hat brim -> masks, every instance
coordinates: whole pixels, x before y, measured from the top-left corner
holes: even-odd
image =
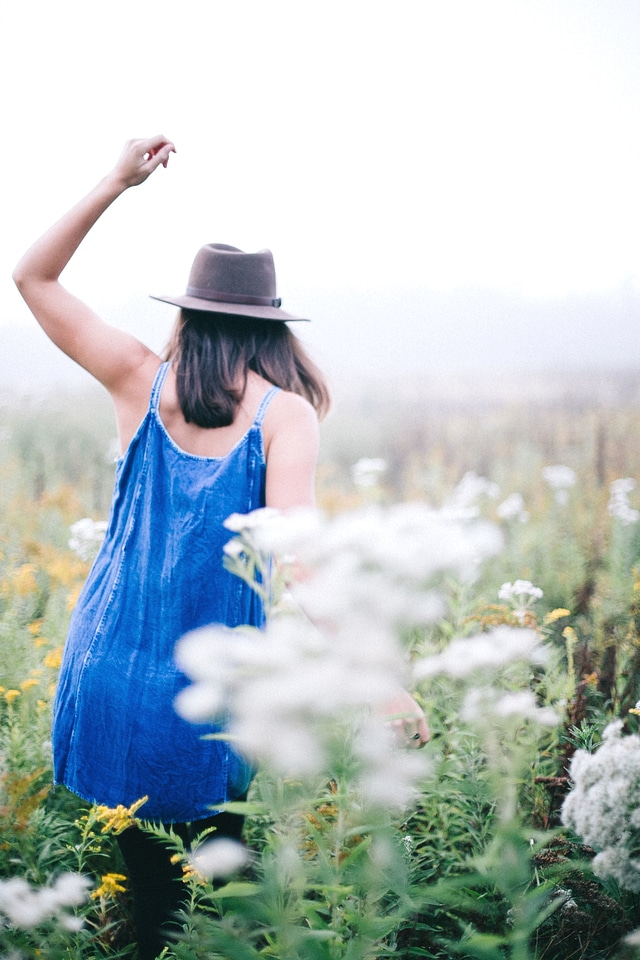
[[[237,304],[221,301],[207,300],[186,295],[173,297],[150,295],[154,299],[185,309],[214,314],[234,315],[252,318],[284,322],[291,321],[306,321],[310,319],[289,313],[278,307],[255,305]]]

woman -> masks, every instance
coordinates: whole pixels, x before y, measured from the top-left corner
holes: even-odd
[[[302,319],[283,312],[276,297],[274,264],[268,250],[251,255],[219,243],[201,248],[193,264],[186,296],[161,298],[182,308],[164,360],[135,338],[108,325],[62,287],[58,277],[90,229],[116,198],[166,164],[176,148],[161,135],[128,142],[113,170],[25,254],[13,274],[21,293],[49,338],[107,387],[114,404],[121,447],[107,535],[72,617],[54,707],[54,778],[86,800],[110,806],[129,805],[146,796],[141,816],[167,824],[189,841],[192,821],[196,832],[213,822],[218,834],[239,836],[241,819],[225,813],[211,819],[211,807],[245,795],[253,771],[223,740],[202,739],[213,727],[188,724],[173,711],[173,700],[186,681],[172,660],[175,643],[185,632],[211,622],[262,625],[263,614],[254,592],[222,567],[226,517],[266,505],[282,509],[313,505],[319,417],[329,407],[326,383],[283,321]],[[134,893],[137,932],[142,960],[155,957],[163,945],[161,926],[180,904],[179,866],[170,863],[170,854],[150,836],[132,827],[119,837]],[[413,713],[409,735],[429,738],[423,716]]]

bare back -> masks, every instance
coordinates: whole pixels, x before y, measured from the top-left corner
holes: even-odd
[[[267,505],[285,509],[296,506],[312,506],[315,502],[315,470],[319,445],[317,415],[310,403],[299,395],[281,390],[269,406],[263,425],[263,434],[267,466]],[[248,374],[245,395],[237,409],[233,423],[225,427],[205,428],[186,422],[178,401],[175,372],[169,368],[161,395],[159,412],[164,426],[172,440],[185,452],[206,457],[222,457],[229,453],[251,426],[260,403],[272,384],[252,371]],[[149,351],[141,365],[119,384],[119,389],[112,391],[122,452],[127,447],[147,412],[152,385],[161,360]]]

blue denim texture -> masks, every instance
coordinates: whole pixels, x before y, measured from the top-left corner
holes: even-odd
[[[211,806],[244,794],[253,775],[252,767],[225,741],[203,739],[203,735],[221,729],[211,724],[192,724],[179,717],[172,706],[178,692],[189,682],[173,662],[174,645],[184,633],[207,624],[263,626],[264,614],[259,598],[242,580],[223,569],[223,546],[232,537],[222,523],[232,512],[246,513],[264,505],[266,465],[261,422],[277,387],[267,391],[250,429],[224,458],[209,458],[188,454],[177,446],[165,429],[158,412],[159,397],[169,365],[162,364],[155,379],[147,414],[117,467],[113,499],[106,536],[72,616],[55,699],[53,731],[54,779],[84,799],[111,807],[149,797],[138,816],[165,821],[189,821],[211,815]]]

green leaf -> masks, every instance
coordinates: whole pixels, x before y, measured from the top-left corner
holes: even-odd
[[[233,881],[214,891],[213,895],[215,899],[222,899],[238,897],[246,897],[253,896],[261,892],[261,885],[256,883],[239,881]]]
[[[213,806],[209,809],[216,812],[228,812],[245,816],[258,816],[268,814],[268,808],[263,804],[254,802],[240,801],[231,801],[226,803]]]

